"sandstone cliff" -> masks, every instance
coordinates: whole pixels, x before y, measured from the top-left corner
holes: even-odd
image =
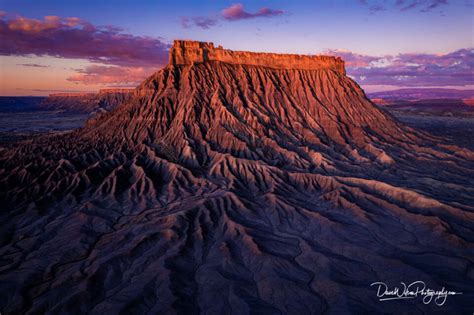
[[[251,65],[255,65],[279,69],[295,69],[314,70],[331,69],[341,74],[345,75],[344,61],[340,57],[326,56],[315,56],[291,54],[258,53],[254,52],[235,51],[224,49],[220,46],[216,47],[211,43],[192,41],[175,40],[174,44],[170,50],[170,64],[183,65],[194,63],[202,63],[210,61],[218,61],[235,64]]]

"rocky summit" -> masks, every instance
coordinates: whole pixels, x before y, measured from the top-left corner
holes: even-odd
[[[83,128],[67,134],[39,137],[0,151],[1,244],[0,249],[0,311],[5,314],[69,313],[178,314],[301,314],[384,313],[388,307],[401,313],[472,312],[474,237],[474,151],[441,144],[435,136],[409,128],[372,104],[358,84],[345,74],[343,60],[334,57],[242,52],[227,50],[209,43],[176,40],[170,51],[170,63],[140,84],[128,99],[111,111],[94,116]],[[428,288],[453,290],[464,294],[448,296],[442,309],[433,302],[425,304],[418,298],[380,302],[372,283],[381,281],[393,286],[422,280]]]

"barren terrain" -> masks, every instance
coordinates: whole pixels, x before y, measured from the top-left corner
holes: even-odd
[[[45,135],[0,151],[1,246],[0,251],[0,308],[6,313],[182,313],[284,314],[393,312],[428,313],[439,310],[453,313],[472,312],[474,237],[474,151],[443,142],[438,136],[410,128],[370,102],[359,85],[340,71],[340,61],[325,59],[324,67],[299,69],[297,60],[288,67],[274,68],[275,59],[267,65],[263,57],[258,65],[205,59],[189,63],[186,54],[205,53],[209,46],[177,41],[170,53],[170,64],[143,82],[132,98],[115,109],[89,120],[84,128],[62,135]],[[379,281],[395,284],[423,280],[432,288],[444,287],[464,294],[450,297],[441,308],[433,303],[425,305],[419,299],[379,302],[371,283]],[[172,63],[178,53],[183,57],[183,63]]]

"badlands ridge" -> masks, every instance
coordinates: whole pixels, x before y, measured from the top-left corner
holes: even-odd
[[[0,247],[0,310],[6,314],[61,313],[88,313],[269,314],[374,313],[393,312],[428,313],[441,310],[452,313],[472,312],[474,229],[474,152],[460,147],[441,145],[437,137],[409,128],[372,104],[357,83],[345,75],[343,60],[331,57],[266,54],[228,51],[208,43],[174,41],[168,65],[148,78],[113,111],[96,116],[83,128],[67,134],[40,137],[0,151],[1,242]],[[449,296],[442,307],[416,299],[379,302],[371,282],[382,281],[392,286],[417,280],[424,281],[430,288],[454,290],[464,295]]]

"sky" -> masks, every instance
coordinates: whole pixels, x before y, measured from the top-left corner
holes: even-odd
[[[473,69],[474,61],[474,8],[471,0],[395,0],[271,1],[229,1],[97,0],[68,1],[46,0],[0,0],[0,95],[46,95],[58,92],[87,92],[109,87],[132,87],[167,64],[168,48],[174,39],[190,39],[211,42],[229,49],[282,53],[340,55],[346,62],[347,73],[369,92],[409,87],[436,87],[466,89],[474,87]]]

